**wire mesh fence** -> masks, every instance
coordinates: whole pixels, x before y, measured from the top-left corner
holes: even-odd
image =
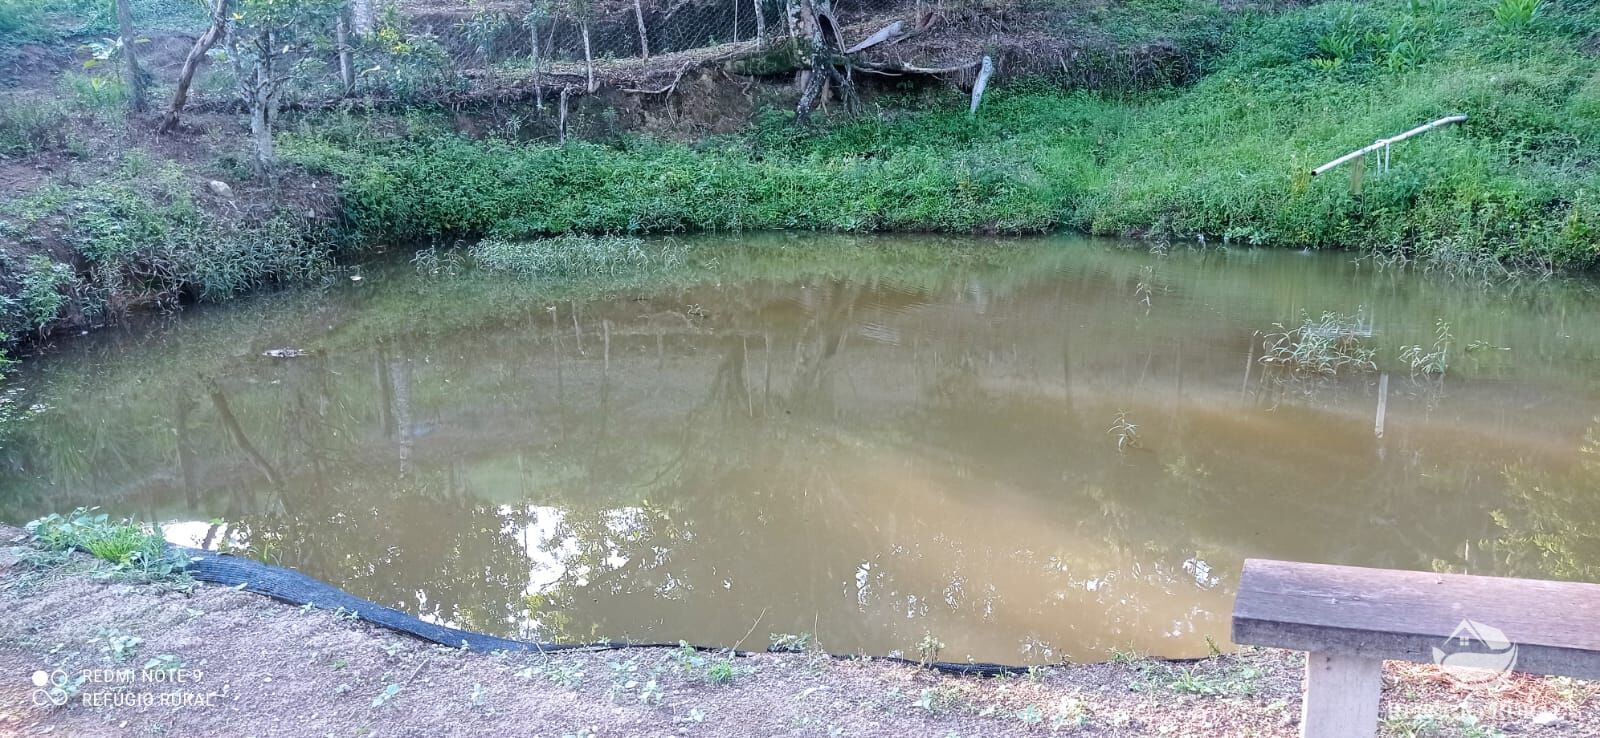
[[[457,22],[453,34],[466,40],[465,48],[458,47],[457,54],[476,55],[481,62],[532,61],[582,63],[592,60],[645,59],[756,41],[775,40],[790,36],[790,11],[800,12],[797,4],[792,8],[783,0],[580,0],[556,3],[540,2],[484,8],[470,17]],[[916,0],[855,0],[833,5],[833,14],[842,24],[852,24],[897,11],[915,8]]]

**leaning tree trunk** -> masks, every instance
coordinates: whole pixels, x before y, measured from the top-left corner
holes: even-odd
[[[119,28],[119,33],[123,57],[123,75],[129,98],[130,109],[136,113],[143,113],[147,108],[147,92],[141,69],[138,64],[134,47],[135,41],[132,13],[129,0],[115,0],[115,7]]]
[[[355,81],[354,72],[353,51],[349,36],[349,24],[345,13],[341,11],[336,18],[335,27],[335,38],[338,49],[338,67],[344,95],[349,96],[354,91]]]
[[[754,12],[756,40],[759,46],[764,43],[766,33],[763,4],[762,6],[762,0],[752,0]]]
[[[641,55],[643,59],[649,59],[651,55],[648,40],[644,11],[642,5],[642,0],[634,0],[634,9],[640,43]]]
[[[179,76],[171,105],[157,130],[158,134],[164,134],[176,129],[187,100],[188,92],[199,64],[218,40],[224,36],[227,24],[229,0],[216,0],[213,10],[212,23],[205,33],[198,39],[188,53]]]
[[[589,22],[585,19],[580,22],[580,27],[584,51],[585,64],[587,77],[587,92],[594,93],[597,88],[594,73],[594,67],[591,46]]]

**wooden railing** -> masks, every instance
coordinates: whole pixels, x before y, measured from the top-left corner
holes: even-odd
[[[1245,562],[1233,611],[1232,636],[1234,643],[1308,651],[1301,728],[1303,738],[1359,738],[1375,735],[1379,717],[1382,663],[1385,659],[1440,664],[1467,679],[1490,678],[1509,671],[1600,679],[1600,585],[1376,569],[1251,559]],[[1463,665],[1474,668],[1456,672]]]

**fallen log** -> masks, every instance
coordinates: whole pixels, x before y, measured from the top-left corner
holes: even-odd
[[[897,20],[881,29],[857,44],[846,49],[845,54],[853,54],[883,43],[903,34],[904,22]]]

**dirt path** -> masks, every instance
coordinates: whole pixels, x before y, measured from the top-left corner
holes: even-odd
[[[48,554],[26,545],[21,530],[0,527],[0,531],[0,735],[143,736],[433,736],[493,733],[545,736],[975,736],[1063,734],[1105,736],[1293,736],[1297,731],[1300,656],[1284,651],[1251,651],[1186,665],[1144,660],[1039,670],[1031,675],[994,679],[944,676],[904,666],[799,653],[728,659],[666,648],[540,657],[472,654],[426,644],[324,611],[302,610],[228,588],[119,581],[88,556]],[[1387,735],[1600,735],[1595,686],[1571,680],[1521,677],[1494,694],[1456,692],[1433,669],[1391,663],[1384,696]],[[72,685],[54,695],[64,706],[49,705],[51,694],[35,689],[31,675],[56,671]]]

